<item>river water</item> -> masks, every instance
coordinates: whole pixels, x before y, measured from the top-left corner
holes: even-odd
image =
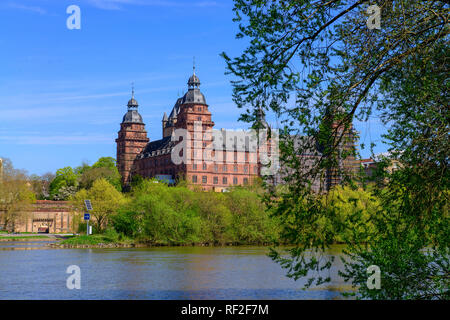
[[[337,276],[338,265],[331,269],[330,274],[334,281],[326,287],[302,290],[303,281],[295,281],[286,277],[284,270],[267,256],[269,249],[265,247],[174,247],[98,249],[52,249],[45,246],[49,242],[38,241],[25,242],[0,242],[0,299],[163,299],[342,299],[341,291],[349,288]],[[81,289],[69,290],[66,285],[67,278],[71,275],[65,272],[70,265],[78,265],[81,271]],[[336,255],[339,250],[335,249],[329,253]]]

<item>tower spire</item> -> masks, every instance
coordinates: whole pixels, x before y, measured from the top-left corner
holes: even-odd
[[[137,110],[138,106],[138,102],[135,99],[135,93],[134,86],[134,82],[132,82],[132,96],[130,100],[129,100],[127,105],[129,110],[132,109],[133,109]]]
[[[193,75],[189,78],[188,82],[188,86],[190,90],[193,89],[198,89],[200,86],[200,81],[198,77],[196,76],[195,71],[195,55],[193,58]]]

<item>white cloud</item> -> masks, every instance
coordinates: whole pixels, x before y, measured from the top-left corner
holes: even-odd
[[[0,142],[5,144],[24,145],[79,145],[96,144],[94,145],[103,144],[110,144],[114,143],[114,139],[110,136],[106,135],[93,135],[89,134],[83,135],[54,135],[48,136],[37,134],[31,135],[0,135]]]
[[[189,6],[198,7],[214,7],[220,5],[215,1],[199,1],[195,2],[189,1],[150,0],[149,0],[85,0],[90,4],[100,9],[109,10],[122,10],[124,5],[133,5],[148,6],[171,7],[185,7]]]
[[[28,6],[12,2],[7,4],[7,7],[22,10],[29,11],[41,14],[42,15],[47,14],[47,11],[44,9],[40,7],[36,6]]]

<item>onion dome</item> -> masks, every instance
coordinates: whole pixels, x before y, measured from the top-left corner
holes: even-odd
[[[196,74],[195,73],[195,65],[193,74],[189,79],[187,85],[188,83],[188,91],[181,99],[181,104],[202,104],[206,105],[206,100],[203,94],[201,93],[200,88],[200,81]]]
[[[200,86],[200,81],[196,74],[195,73],[195,69],[194,72],[192,76],[188,79],[188,83],[187,83],[189,88],[199,88]]]
[[[127,105],[128,107],[128,109],[132,109],[131,108],[137,109],[139,105],[138,104],[137,100],[135,100],[134,95],[134,86],[132,89],[132,96],[130,100],[129,100]]]
[[[136,123],[143,124],[143,120],[142,117],[137,110],[139,105],[138,104],[137,100],[135,100],[134,95],[134,88],[133,86],[132,92],[132,96],[127,105],[128,109],[127,113],[124,115],[122,123]]]

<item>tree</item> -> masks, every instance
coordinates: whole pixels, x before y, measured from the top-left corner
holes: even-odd
[[[56,175],[50,184],[49,188],[50,192],[50,197],[54,199],[61,200],[67,200],[72,193],[78,186],[78,174],[70,167],[65,167],[56,171]],[[60,190],[65,186],[64,192],[60,195]]]
[[[287,187],[280,199],[268,194],[269,203],[276,213],[289,223],[285,237],[298,246],[290,252],[290,258],[284,258],[275,250],[271,256],[288,270],[288,275],[294,278],[309,276],[309,285],[322,283],[330,279],[311,276],[311,272],[330,268],[332,261],[311,258],[311,251],[320,253],[333,242],[334,227],[319,236],[312,227],[324,219],[329,219],[333,213],[311,189],[311,183],[326,170],[333,168],[348,155],[336,151],[354,119],[365,121],[378,112],[390,129],[384,137],[389,144],[392,157],[403,162],[403,168],[389,176],[387,187],[373,191],[381,198],[371,238],[376,240],[362,244],[357,235],[346,240],[348,258],[342,276],[359,288],[359,298],[448,298],[448,250],[449,246],[448,219],[448,137],[449,132],[448,61],[449,5],[447,1],[402,1],[386,0],[374,1],[381,10],[381,30],[369,29],[367,22],[370,18],[367,12],[369,1],[307,1],[235,0],[235,21],[239,22],[238,38],[246,38],[250,41],[241,56],[233,59],[223,52],[228,72],[236,77],[233,81],[233,98],[238,106],[246,109],[240,120],[257,122],[255,108],[271,109],[283,122],[280,161],[294,169],[286,179]],[[371,292],[365,285],[366,269],[370,264],[377,264],[381,269],[383,285],[381,291]],[[323,147],[323,155],[311,166],[311,170],[302,170],[305,164],[297,155],[311,149],[317,143]],[[298,145],[292,143],[293,135],[304,134],[314,137],[309,143]]]
[[[54,173],[48,172],[41,176],[37,175],[34,174],[29,177],[29,180],[32,186],[33,191],[35,194],[37,199],[43,200],[49,198],[50,195],[49,190],[50,183],[52,182],[55,177]]]
[[[75,194],[71,199],[71,201],[76,208],[81,211],[84,210],[84,200],[90,199],[93,207],[92,214],[94,223],[98,231],[102,232],[108,224],[111,216],[116,213],[120,206],[124,204],[126,200],[122,194],[104,178],[94,181],[92,187],[88,190],[82,189]]]
[[[80,175],[79,179],[80,187],[87,189],[91,188],[94,181],[101,178],[105,179],[110,183],[119,191],[121,191],[121,178],[117,168],[115,159],[111,157],[102,157],[91,167],[84,165],[82,169],[79,170]]]
[[[12,162],[8,159],[3,158],[2,169],[3,169],[2,176],[0,176],[0,219],[4,229],[8,229],[15,230],[15,224],[18,220],[23,219],[27,216],[27,211],[29,211],[31,204],[35,201],[35,197],[31,189],[31,185],[27,181],[27,177],[25,172],[20,170],[14,169]]]

